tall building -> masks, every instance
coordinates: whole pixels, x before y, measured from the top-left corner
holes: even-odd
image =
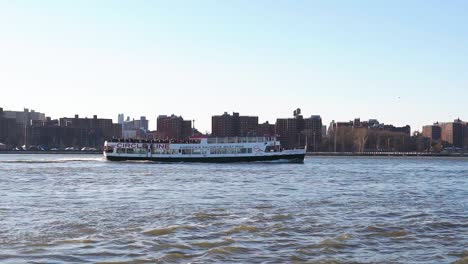
[[[21,144],[22,136],[22,127],[25,127],[18,124],[17,123],[15,118],[7,118],[4,113],[3,108],[0,108],[0,143],[6,144],[8,147],[17,146]]]
[[[149,123],[145,116],[141,116],[139,120],[132,119],[131,121],[129,116],[125,121],[123,114],[119,114],[119,124],[121,124],[122,128],[122,137],[125,139],[146,139],[149,127]]]
[[[74,136],[74,142],[73,146],[88,147],[92,147],[101,148],[105,140],[113,138],[120,138],[122,135],[122,128],[120,124],[114,124],[111,119],[103,119],[97,118],[97,115],[94,115],[93,118],[81,118],[77,115],[73,118],[59,118],[59,126],[77,129],[78,130],[73,132]]]
[[[281,143],[282,146],[287,149],[295,148],[298,144],[299,140],[298,127],[298,120],[295,118],[278,118],[276,121],[276,131],[278,139]]]
[[[267,120],[266,122],[258,125],[258,130],[257,135],[260,136],[275,136],[276,134],[275,130],[276,132],[275,124],[270,124]]]
[[[239,136],[257,136],[258,130],[258,117],[256,116],[239,116]]]
[[[222,115],[212,116],[212,136],[221,137],[232,137],[253,136],[257,136],[258,130],[258,116],[241,116],[235,112],[231,115],[226,112]]]
[[[409,125],[398,127],[381,123],[376,119],[370,119],[367,121],[363,121],[359,118],[354,118],[356,119],[346,122],[331,122],[328,130],[329,142],[329,149],[335,151],[363,152],[364,151],[407,151],[410,145],[411,128]]]
[[[434,141],[442,139],[441,138],[441,128],[439,124],[437,123],[436,123],[432,125],[423,126],[422,132],[422,136]]]
[[[32,122],[38,121],[42,121],[46,120],[45,114],[24,108],[24,111],[4,111],[2,108],[3,124],[9,123],[3,128],[4,132],[9,130],[8,135],[9,133],[8,140],[4,139],[8,144],[17,146],[22,145],[28,145],[30,140],[29,135],[28,129]],[[13,132],[16,135],[12,135]]]
[[[308,151],[315,151],[319,150],[322,140],[322,120],[320,115],[313,115],[309,118],[305,118],[304,121],[304,126],[302,132],[301,130],[301,135],[306,137],[305,139],[307,146]]]
[[[46,120],[46,118],[44,113],[36,112],[34,110],[28,111],[30,110],[26,108],[22,111],[3,111],[4,118],[6,118],[15,119],[17,123],[24,126],[26,125],[30,125],[32,121],[39,120]]]
[[[465,137],[464,129],[466,125],[467,124],[459,119],[457,119],[453,121],[455,122],[440,123],[441,131],[441,137],[442,141],[443,141],[454,147],[463,147],[464,143],[464,135]]]
[[[392,125],[383,125],[383,130],[391,132],[400,133],[407,135],[405,136],[410,136],[411,134],[411,127],[408,125],[400,127],[396,127]]]
[[[41,121],[33,122],[28,131],[29,139],[28,145],[39,146],[50,149],[53,148],[79,147],[83,147],[80,144],[87,136],[86,130],[75,127],[59,126],[59,120],[52,120],[49,118],[45,121]]]
[[[192,120],[184,120],[181,116],[177,116],[173,114],[171,116],[163,115],[158,116],[157,121],[157,138],[162,139],[186,139],[192,136]]]
[[[142,130],[147,131],[149,127],[149,123],[145,116],[141,116],[139,120],[136,120],[134,119],[130,121],[128,117],[127,120],[128,121],[123,121],[123,130]],[[120,120],[120,115],[119,117],[119,122]]]
[[[124,122],[125,118],[124,119],[124,114],[122,113],[123,114],[118,114],[118,124],[122,124],[123,126]]]
[[[464,138],[463,143],[464,147],[468,149],[468,122],[465,122],[464,129],[463,128],[464,132]]]
[[[278,118],[276,121],[276,133],[280,142],[283,147],[288,149],[295,148],[302,146],[304,146],[304,136],[300,134],[304,128],[304,120],[302,115],[300,109],[298,109],[293,112],[294,118]]]
[[[212,116],[212,127],[211,134],[212,136],[221,137],[231,137],[238,136],[239,132],[239,123],[238,125],[239,114],[237,113],[233,113],[233,115],[229,115],[226,111],[223,115],[217,116]]]

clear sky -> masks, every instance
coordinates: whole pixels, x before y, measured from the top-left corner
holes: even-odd
[[[276,117],[290,117],[294,108],[300,107],[304,115],[320,114],[327,125],[332,120],[346,121],[358,116],[362,119],[376,118],[383,122],[398,125],[410,124],[414,130],[436,121],[447,121],[457,118],[468,119],[468,1],[445,0],[339,1],[251,1],[173,1],[74,1],[56,0],[26,1],[0,0],[0,106],[9,110],[20,110],[24,107],[32,108],[54,118],[74,115],[107,117],[116,120],[119,112],[137,118],[144,114],[151,120],[150,127],[155,130],[156,115],[173,113],[196,121],[196,127],[203,131],[210,130],[211,115],[235,111],[248,115],[258,115],[260,121],[274,122]]]

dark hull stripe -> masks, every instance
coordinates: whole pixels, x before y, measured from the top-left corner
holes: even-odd
[[[221,163],[244,162],[258,162],[279,161],[283,161],[291,163],[303,163],[304,161],[305,154],[292,154],[290,155],[279,155],[259,156],[237,157],[176,157],[178,158],[170,157],[135,157],[113,156],[106,156],[107,160],[114,161],[144,161],[167,162],[193,162],[216,163]]]

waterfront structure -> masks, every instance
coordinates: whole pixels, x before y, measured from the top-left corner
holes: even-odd
[[[169,116],[167,115],[159,115],[157,119],[157,128],[156,139],[186,139],[193,135],[192,126],[192,120],[184,120],[182,116],[177,116],[173,114]]]
[[[274,137],[226,137],[220,138],[212,137],[210,138],[201,138],[185,140],[162,140],[158,141],[114,140],[106,141],[104,145],[104,154],[107,159],[113,161],[140,160],[146,160],[164,162],[214,162],[218,163],[235,162],[254,162],[281,161],[299,163],[304,163],[305,149],[298,149],[286,150],[282,149],[279,141]]]
[[[235,137],[252,136],[256,136],[258,132],[258,116],[241,116],[235,112],[231,115],[226,112],[222,115],[212,116],[212,136],[219,137]]]

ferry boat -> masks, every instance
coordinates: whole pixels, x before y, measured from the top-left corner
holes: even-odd
[[[104,155],[108,161],[133,161],[137,160],[163,162],[210,162],[217,163],[240,162],[278,162],[303,163],[306,149],[296,149],[286,150],[282,149],[279,141],[274,137],[234,137],[216,138],[198,138],[179,141],[180,140],[129,140],[117,139],[109,140],[104,143]]]

